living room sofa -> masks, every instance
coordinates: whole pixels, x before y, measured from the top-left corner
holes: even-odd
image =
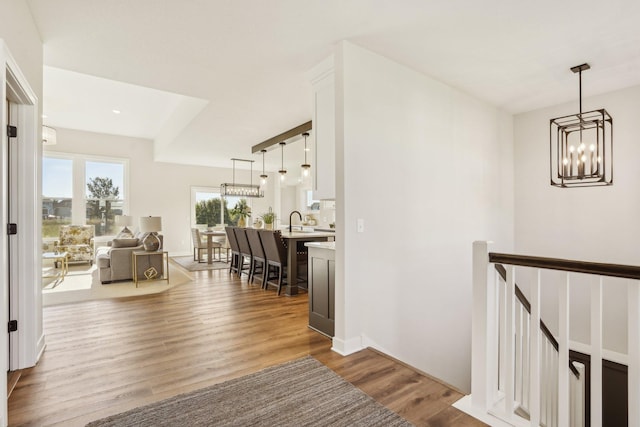
[[[108,284],[114,281],[133,280],[133,274],[132,253],[135,251],[144,251],[142,240],[143,234],[136,237],[128,238],[115,238],[110,242],[110,246],[98,248],[96,255],[96,260],[99,272],[99,277],[102,284]],[[162,274],[164,270],[163,266],[162,257],[140,257],[137,262],[137,277],[144,277],[144,273],[148,268],[153,267]],[[162,236],[157,236],[159,237],[162,243]]]

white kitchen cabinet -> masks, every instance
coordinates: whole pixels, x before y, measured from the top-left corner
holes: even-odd
[[[318,200],[335,200],[335,88],[333,55],[311,70],[309,74],[313,89],[313,133],[315,138],[314,149],[314,165],[312,165],[313,185],[313,199]]]

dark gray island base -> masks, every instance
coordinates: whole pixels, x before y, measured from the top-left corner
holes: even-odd
[[[334,337],[335,301],[335,242],[310,242],[305,244],[308,248],[309,323],[309,327],[329,337]]]

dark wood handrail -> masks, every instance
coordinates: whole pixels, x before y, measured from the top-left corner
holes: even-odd
[[[546,325],[541,318],[540,321],[540,328],[544,335],[551,343],[557,352],[559,352],[559,344]],[[531,314],[531,305],[530,303],[520,289],[516,283],[515,285],[515,292],[516,296],[520,302],[529,314]],[[495,264],[495,269],[506,283],[506,270],[504,266],[500,264]],[[578,379],[580,376],[579,372],[571,362],[569,362],[569,368]]]
[[[489,253],[489,262],[496,263],[539,268],[572,272],[605,276],[625,278],[640,280],[640,266],[600,263],[561,259],[510,254],[496,253]]]

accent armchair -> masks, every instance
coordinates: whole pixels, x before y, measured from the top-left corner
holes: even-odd
[[[71,263],[89,262],[92,266],[94,259],[94,243],[95,229],[93,225],[61,225],[59,232],[59,241],[54,243],[54,250],[58,252],[68,252],[67,261]]]

